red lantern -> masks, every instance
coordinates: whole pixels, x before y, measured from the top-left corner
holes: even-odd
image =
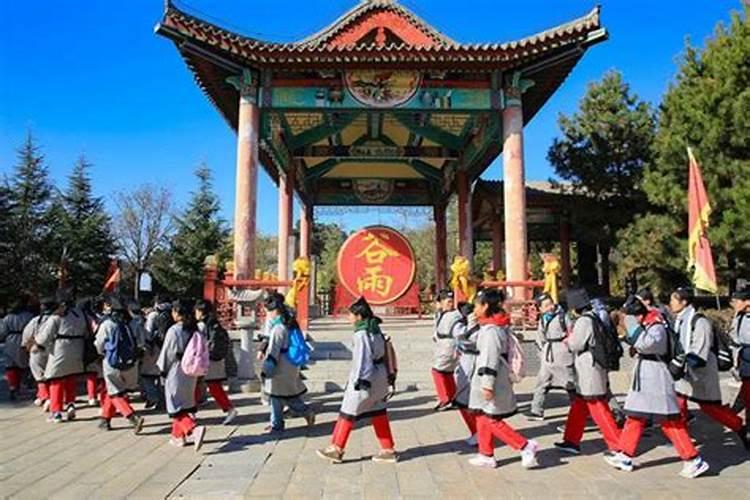
[[[371,305],[386,305],[395,302],[407,292],[413,283],[416,275],[416,261],[413,249],[405,237],[393,229],[382,226],[372,226],[363,229],[350,236],[343,245],[338,256],[338,273],[340,282],[353,297],[363,296]]]

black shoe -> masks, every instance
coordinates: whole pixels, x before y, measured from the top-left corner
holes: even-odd
[[[440,412],[448,410],[451,406],[451,402],[439,402],[434,408],[435,413],[436,412]]]
[[[111,428],[110,420],[101,418],[99,423],[98,426],[99,429],[108,431],[112,429]]]
[[[15,401],[18,399],[17,390],[10,390],[9,397],[10,401]]]
[[[539,414],[531,411],[527,411],[522,414],[529,420],[534,421],[542,421],[544,420],[544,416],[543,414]]]
[[[697,417],[696,417],[695,413],[690,412],[688,415],[686,422],[686,423],[688,426],[693,424],[695,421]]]
[[[159,402],[146,400],[144,407],[144,409],[153,409],[157,407]]]
[[[750,451],[750,428],[745,424],[737,433],[739,438],[743,445],[746,451]]]
[[[580,446],[574,444],[566,441],[561,442],[557,442],[553,445],[561,451],[574,455],[580,455]]]

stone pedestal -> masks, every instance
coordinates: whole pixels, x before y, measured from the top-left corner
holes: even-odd
[[[229,331],[233,350],[237,364],[237,377],[232,382],[232,388],[247,393],[253,393],[260,391],[260,383],[255,371],[255,360],[256,354],[253,340],[254,329],[245,328]]]

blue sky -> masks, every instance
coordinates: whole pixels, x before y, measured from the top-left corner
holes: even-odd
[[[234,195],[235,136],[197,87],[172,43],[152,33],[164,7],[162,0],[99,1],[92,0],[0,1],[0,18],[4,20],[0,56],[0,175],[9,173],[16,161],[16,149],[30,128],[39,141],[54,179],[61,184],[80,153],[85,153],[94,166],[92,174],[96,193],[110,200],[113,193],[147,181],[170,187],[178,204],[184,204],[194,186],[193,168],[203,160],[212,167],[226,220],[231,220]],[[526,129],[525,146],[528,179],[546,179],[553,174],[545,155],[557,132],[557,114],[574,112],[588,82],[599,79],[609,69],[619,69],[639,97],[657,103],[673,77],[686,35],[701,47],[718,21],[728,21],[731,10],[741,8],[741,0],[602,0],[603,23],[610,33],[610,40],[589,50],[567,81]],[[457,41],[505,41],[523,37],[583,15],[593,7],[594,1],[562,0],[526,0],[513,2],[501,0],[402,0],[403,4]],[[319,30],[359,0],[185,0],[179,5],[222,26],[256,37],[290,42]],[[258,226],[265,233],[275,233],[277,223],[277,189],[264,173],[260,174]],[[394,216],[375,213],[346,216],[348,229],[376,222],[389,222]],[[486,171],[485,178],[500,178],[501,166],[499,160]]]

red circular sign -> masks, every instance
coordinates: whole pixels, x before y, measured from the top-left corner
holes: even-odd
[[[338,256],[338,273],[341,284],[355,297],[363,296],[371,305],[386,305],[396,301],[406,293],[414,282],[416,271],[416,261],[413,250],[407,239],[395,230],[384,226],[372,226],[363,229],[350,236],[343,245]]]

